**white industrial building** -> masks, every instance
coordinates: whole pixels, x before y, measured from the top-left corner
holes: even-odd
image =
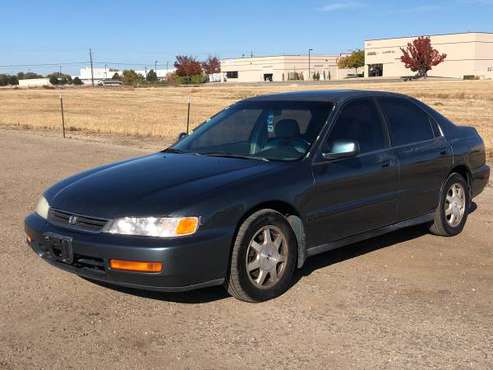
[[[316,79],[325,80],[336,80],[345,78],[355,70],[338,69],[337,62],[341,55],[281,55],[279,56],[269,56],[251,57],[233,58],[221,60],[221,77],[223,82],[250,82],[273,81],[277,82],[281,81],[310,80]]]
[[[467,76],[482,78],[493,78],[493,33],[475,32],[429,35],[432,47],[447,55],[446,59],[428,73],[429,76],[463,78]],[[405,67],[401,60],[402,49],[419,36],[365,40],[365,75],[369,77],[397,77],[413,75],[415,73]]]
[[[80,69],[80,74],[79,78],[85,83],[90,82],[94,77],[95,84],[112,78],[116,72],[121,78],[123,75],[123,69],[107,68],[99,68],[101,67],[93,68],[91,73],[91,67],[84,67]],[[155,70],[156,73],[159,80],[164,80],[169,73],[173,73],[175,71],[174,67],[169,69],[159,69]],[[135,70],[136,73],[141,74],[145,77],[151,68],[147,69],[141,70]]]
[[[52,85],[49,78],[37,78],[33,79],[23,79],[19,80],[19,87],[22,88],[30,88],[39,87],[52,86]]]

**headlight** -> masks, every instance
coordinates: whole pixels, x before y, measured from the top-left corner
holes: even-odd
[[[47,201],[43,195],[39,200],[35,210],[36,213],[43,218],[46,219],[48,218],[48,214],[50,207]]]
[[[195,233],[199,226],[199,217],[193,217],[167,218],[147,217],[143,218],[135,217],[126,217],[122,218],[116,219],[107,224],[103,230],[105,232],[114,234],[147,236],[160,237],[174,237],[190,235]]]

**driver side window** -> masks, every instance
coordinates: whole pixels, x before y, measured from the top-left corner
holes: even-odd
[[[386,148],[386,142],[385,133],[381,119],[376,107],[373,101],[369,99],[360,99],[345,105],[331,131],[323,151],[330,153],[337,152],[337,143],[352,141],[356,142],[359,146],[359,152],[362,154]]]

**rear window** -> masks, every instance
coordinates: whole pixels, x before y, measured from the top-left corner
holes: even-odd
[[[379,101],[389,124],[389,128],[392,144],[395,146],[403,145],[432,139],[434,135],[428,114],[423,111],[411,102],[404,99],[396,98],[380,98]]]

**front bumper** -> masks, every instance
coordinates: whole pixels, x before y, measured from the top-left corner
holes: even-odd
[[[165,239],[146,237],[134,237],[97,233],[82,232],[53,225],[36,214],[31,214],[25,220],[25,229],[30,246],[38,255],[51,264],[66,271],[94,280],[137,289],[176,292],[223,284],[227,271],[232,235],[228,230],[205,230],[193,236],[171,239]],[[163,263],[163,270],[158,273],[148,273],[112,270],[109,266],[109,259],[118,259],[136,261],[152,261]],[[71,258],[62,258],[56,251],[48,238],[54,235],[71,240]]]

